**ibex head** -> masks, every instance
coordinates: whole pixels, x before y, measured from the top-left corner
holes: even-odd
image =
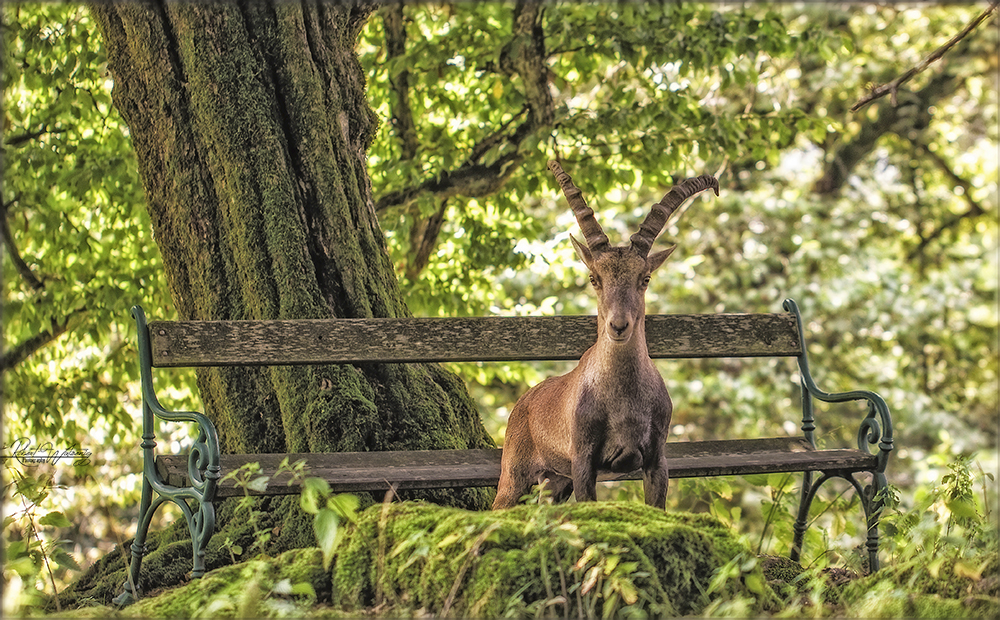
[[[598,298],[598,340],[621,344],[629,342],[637,332],[644,335],[641,325],[645,315],[645,291],[649,283],[651,273],[661,265],[677,246],[649,255],[652,244],[673,212],[688,198],[710,187],[719,195],[718,180],[709,175],[689,178],[674,186],[651,210],[636,233],[632,235],[630,246],[612,246],[595,217],[593,209],[587,206],[581,191],[556,161],[548,161],[548,167],[554,175],[575,215],[585,239],[585,245],[570,236],[577,253],[590,271],[590,278]]]

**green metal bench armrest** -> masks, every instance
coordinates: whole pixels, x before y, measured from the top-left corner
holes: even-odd
[[[802,352],[798,359],[803,395],[803,430],[810,442],[814,443],[814,433],[815,427],[811,397],[814,397],[824,402],[835,403],[865,400],[868,404],[868,412],[860,426],[857,437],[859,449],[871,455],[870,445],[878,445],[878,473],[884,473],[893,447],[892,421],[888,406],[884,399],[875,392],[864,390],[856,390],[837,393],[829,393],[818,388],[810,373],[800,312],[794,300],[786,299],[783,305],[785,310],[794,313],[797,321]]]
[[[220,474],[220,450],[217,430],[209,418],[202,413],[187,411],[169,411],[160,404],[153,388],[151,346],[145,314],[140,306],[134,306],[131,311],[138,327],[138,341],[143,408],[143,436],[144,472],[155,491],[171,498],[210,502],[214,499],[216,487]],[[198,425],[198,436],[192,445],[189,453],[188,466],[192,486],[187,488],[177,488],[166,484],[159,476],[155,469],[153,449],[156,445],[154,430],[154,416],[167,421],[192,422]]]

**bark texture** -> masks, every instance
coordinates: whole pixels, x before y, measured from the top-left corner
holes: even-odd
[[[247,319],[401,317],[408,314],[376,217],[365,157],[378,121],[365,98],[365,81],[354,48],[357,34],[374,7],[319,3],[128,3],[94,5],[115,79],[114,102],[128,124],[138,158],[154,230],[178,313],[182,319]],[[437,366],[363,365],[297,368],[211,369],[199,371],[199,386],[207,412],[218,425],[224,451],[240,453],[345,451],[493,447],[462,382]],[[489,506],[488,494],[474,490],[437,498],[443,502],[475,508]],[[164,312],[149,308],[152,318]]]

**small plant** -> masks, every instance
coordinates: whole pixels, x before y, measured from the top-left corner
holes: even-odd
[[[586,544],[576,525],[564,518],[553,518],[553,512],[544,508],[552,504],[551,496],[542,486],[521,500],[539,507],[531,513],[525,530],[538,533],[540,580],[545,589],[544,597],[526,603],[524,598],[527,586],[512,594],[506,604],[506,616],[611,618],[616,617],[645,617],[653,611],[664,611],[644,590],[642,582],[650,577],[650,573],[641,569],[640,563],[629,557],[629,548],[603,541]],[[480,538],[493,532],[488,528]],[[478,544],[472,546],[476,551]]]
[[[291,464],[286,456],[281,462],[273,477],[289,474],[288,485],[300,484],[301,488],[300,505],[305,512],[314,516],[314,529],[319,547],[323,554],[324,568],[328,569],[338,540],[339,526],[343,520],[354,521],[359,504],[358,497],[348,494],[333,495],[327,482],[320,478],[307,476],[305,460],[299,460]],[[254,508],[254,498],[250,492],[264,493],[272,477],[259,474],[260,463],[248,463],[224,476],[222,480],[232,479],[236,485],[245,491],[237,508],[237,514],[245,512],[250,523],[254,528],[254,548],[263,549],[271,539],[270,531],[257,529],[256,525],[264,513]],[[242,555],[243,548],[228,538],[222,546],[229,551],[232,561],[236,561],[235,556]]]
[[[302,480],[303,488],[300,500],[300,505],[304,511],[314,516],[314,529],[319,547],[323,555],[324,568],[329,569],[341,533],[340,526],[342,521],[355,521],[360,502],[356,496],[349,494],[333,495],[326,480],[315,477],[307,477]]]
[[[239,468],[225,475],[220,482],[232,479],[237,487],[243,489],[243,495],[238,502],[235,515],[244,515],[254,532],[254,542],[252,548],[257,549],[264,549],[270,540],[271,531],[257,527],[264,513],[256,508],[256,499],[250,492],[263,493],[266,489],[270,476],[258,475],[261,468],[259,463],[254,462],[245,464]],[[228,537],[221,546],[230,554],[231,559],[235,564],[237,556],[243,556],[244,548],[234,540]]]
[[[649,573],[638,570],[639,563],[634,561],[622,561],[628,551],[627,547],[613,546],[602,542],[589,545],[572,568],[579,581],[569,588],[577,594],[578,603],[586,617],[597,617],[597,604],[601,601],[601,617],[606,618],[618,617],[624,609],[637,603],[642,594],[634,579],[649,577]]]
[[[4,496],[13,499],[8,505],[17,506],[13,513],[4,517],[3,528],[5,539],[3,578],[5,598],[4,613],[12,615],[19,613],[18,607],[41,607],[47,595],[37,584],[48,582],[52,587],[51,599],[57,612],[62,612],[57,596],[56,572],[81,571],[77,562],[61,545],[71,541],[61,540],[44,541],[42,535],[42,529],[47,527],[56,528],[71,527],[71,523],[61,511],[48,511],[43,513],[42,504],[49,495],[52,485],[51,477],[46,475],[35,477],[28,476],[9,465],[9,460],[4,460],[9,481],[4,488]],[[20,591],[13,585],[20,580]]]

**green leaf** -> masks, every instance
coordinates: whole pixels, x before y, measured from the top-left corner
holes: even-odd
[[[350,494],[339,494],[330,498],[327,502],[327,507],[334,511],[341,517],[352,522],[356,521],[357,516],[357,512],[360,506],[360,500],[356,495]]]
[[[461,532],[452,532],[443,538],[438,544],[438,548],[444,548],[449,546],[462,539],[465,535]]]
[[[946,503],[947,507],[951,511],[953,515],[963,518],[974,518],[978,516],[978,513],[975,506],[972,502],[962,499],[957,499]]]
[[[16,540],[9,543],[6,550],[6,554],[8,561],[12,558],[17,558],[27,554],[27,543],[22,540]]]
[[[320,506],[324,498],[329,497],[329,483],[320,478],[314,477],[307,477],[303,482],[302,491],[300,498],[300,505],[304,511],[310,514],[317,514],[320,510]]]
[[[265,492],[270,478],[269,476],[259,476],[248,482],[247,487],[249,489],[261,493]]]
[[[329,569],[337,539],[339,522],[339,518],[336,512],[327,508],[323,508],[317,512],[314,521],[314,529],[316,534],[318,545],[323,555],[324,569]]]
[[[306,513],[315,515],[320,511],[319,504],[320,499],[319,492],[314,488],[304,485],[300,497],[300,506]]]
[[[8,558],[5,568],[14,571],[23,579],[29,578],[37,574],[37,568],[35,564],[29,556],[22,556],[12,559]]]
[[[759,595],[763,595],[765,586],[760,574],[758,573],[750,573],[745,576],[744,581],[748,589],[752,592]]]
[[[51,549],[50,554],[50,558],[58,565],[63,568],[78,571],[82,570],[81,568],[74,558],[66,551],[62,548],[57,546]]]
[[[754,474],[752,475],[747,475],[743,477],[749,484],[760,487],[768,486],[769,482],[769,476],[766,474]]]
[[[39,519],[39,525],[48,525],[56,527],[70,527],[72,524],[61,511],[54,511],[46,514]]]
[[[314,600],[317,596],[312,584],[306,581],[298,583],[292,585],[290,593],[294,595],[306,596]]]

